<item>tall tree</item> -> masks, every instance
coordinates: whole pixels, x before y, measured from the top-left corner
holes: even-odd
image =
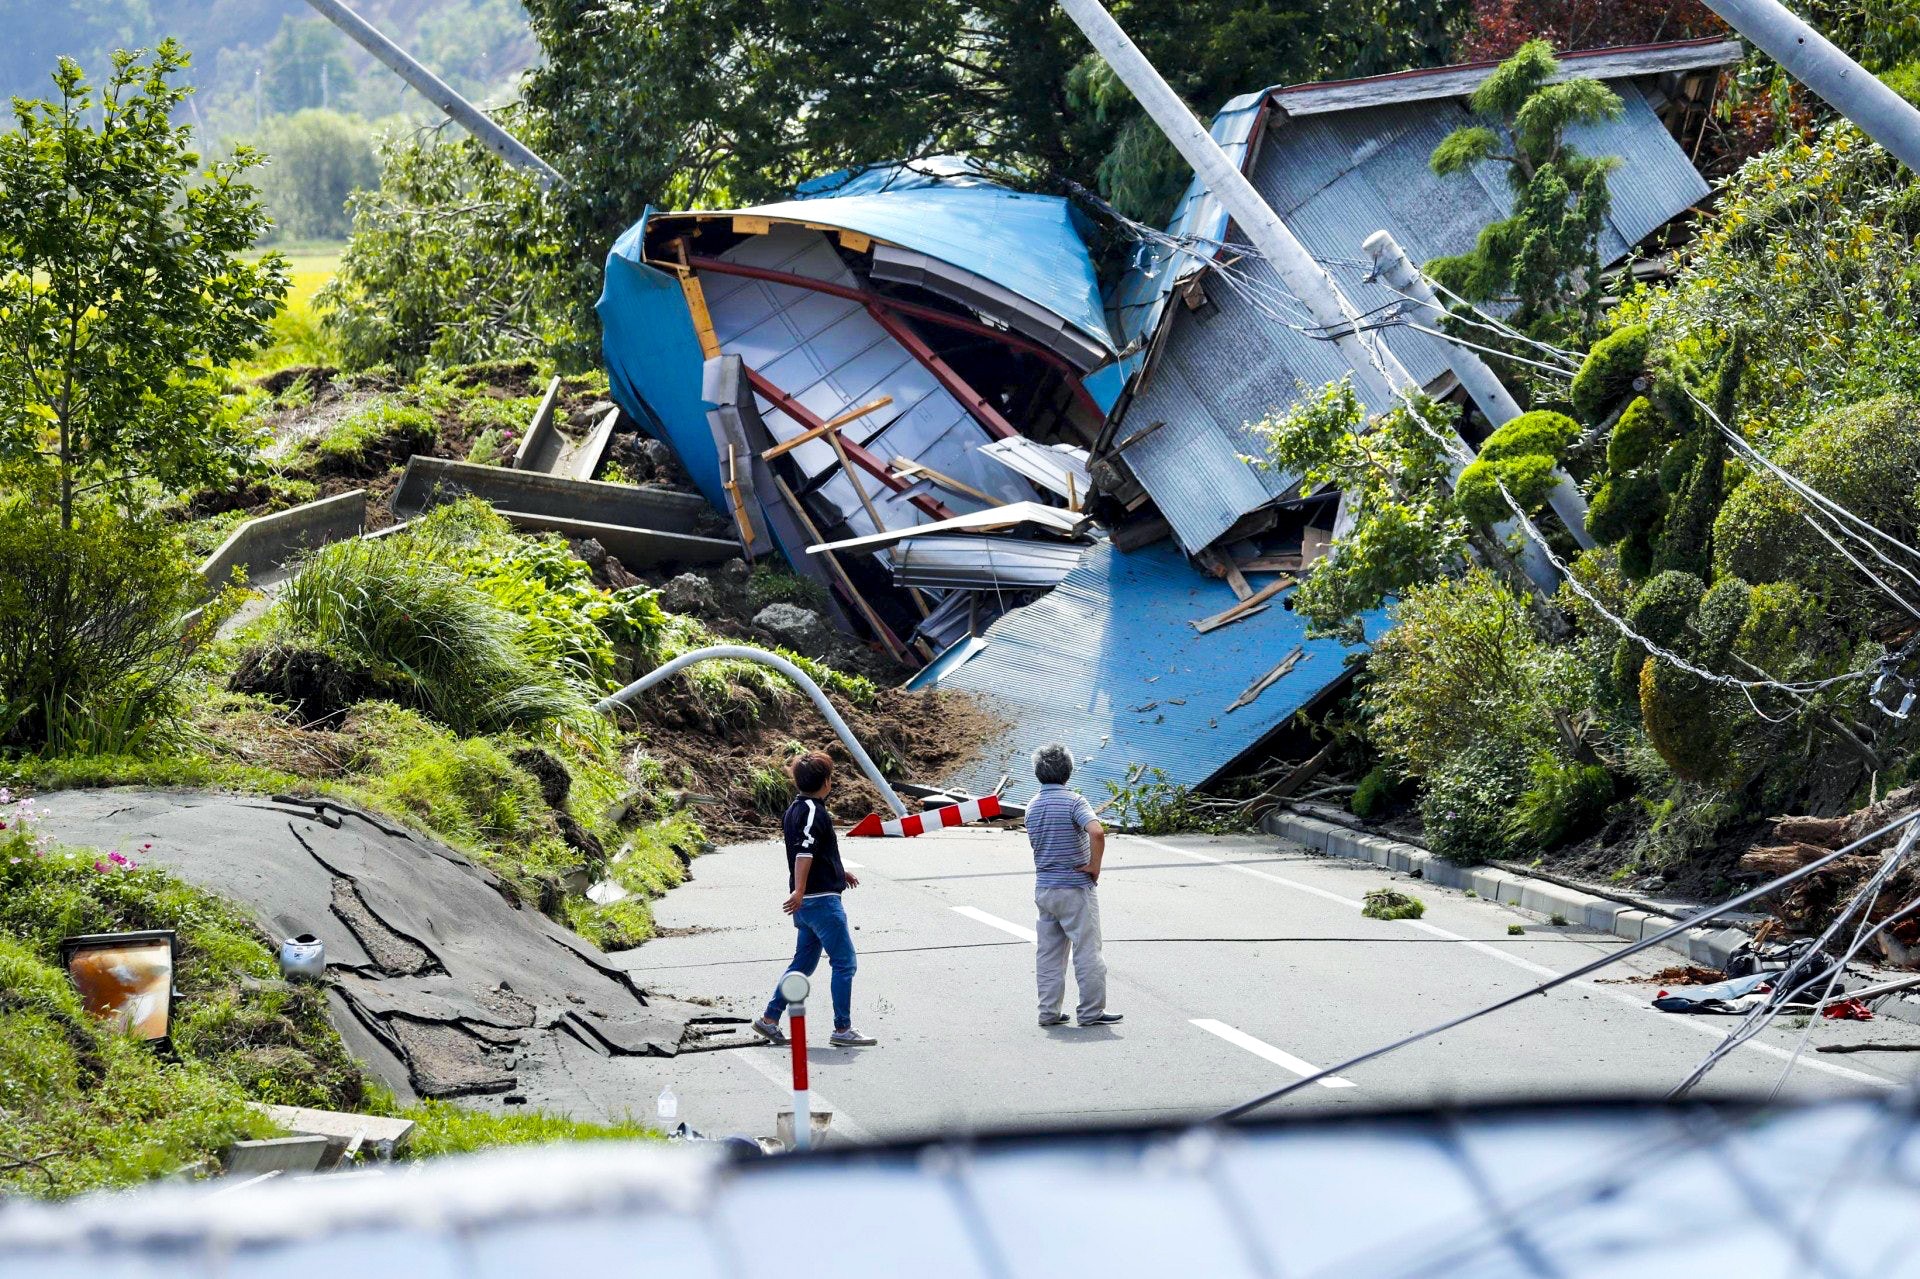
[[[187,126],[173,123],[189,90],[174,81],[188,63],[186,52],[168,40],[150,54],[116,53],[108,81],[96,93],[74,61],[62,58],[54,76],[54,101],[14,100],[15,128],[0,135],[0,448],[0,471],[17,484],[55,497],[63,526],[73,526],[77,502],[97,493],[128,499],[141,478],[175,488],[221,479],[248,454],[248,439],[220,405],[223,366],[258,344],[287,287],[280,258],[245,258],[266,227],[266,215],[245,176],[260,158],[244,148],[202,167]]]
[[[1579,77],[1555,81],[1560,66],[1547,42],[1530,41],[1503,63],[1472,95],[1469,106],[1484,122],[1455,129],[1432,151],[1431,166],[1436,175],[1458,174],[1486,162],[1504,166],[1514,198],[1514,213],[1482,229],[1473,251],[1429,263],[1431,275],[1475,303],[1511,295],[1518,304],[1513,319],[1522,328],[1566,329],[1571,308],[1571,327],[1588,334],[1597,320],[1601,285],[1598,240],[1610,202],[1605,176],[1619,163],[1615,157],[1587,157],[1566,141],[1566,131],[1577,125],[1617,118],[1624,109],[1618,96],[1601,81]]]

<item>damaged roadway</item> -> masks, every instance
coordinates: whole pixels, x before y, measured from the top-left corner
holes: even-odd
[[[710,1008],[649,994],[583,940],[533,909],[513,906],[498,878],[438,842],[340,807],[244,795],[106,790],[51,793],[40,804],[45,833],[66,844],[103,847],[151,842],[147,860],[247,906],[274,939],[311,932],[325,943],[333,1019],[354,1055],[405,1101],[417,1096],[470,1098],[567,1110],[582,1117],[618,1116],[640,1107],[625,1062],[742,1041],[746,1037]]]
[[[846,1135],[884,1140],[972,1130],[1199,1118],[1294,1080],[1302,1066],[1324,1067],[1572,968],[1625,943],[1586,931],[1264,836],[1144,838],[1117,833],[1109,843],[1100,888],[1111,1005],[1126,1021],[1109,1029],[1036,1028],[1032,944],[1032,861],[1024,832],[973,828],[908,839],[844,840],[842,851],[862,881],[845,899],[859,954],[855,1024],[881,1041],[872,1049],[813,1048],[811,1081]],[[1658,986],[1609,980],[1576,984],[1354,1070],[1343,1087],[1308,1087],[1274,1109],[1479,1103],[1505,1097],[1659,1096],[1680,1080],[1733,1024],[1729,1018],[1668,1016],[1649,1007]],[[649,990],[719,997],[726,1012],[757,1013],[792,948],[792,926],[779,912],[781,854],[777,843],[730,845],[700,859],[698,878],[655,903],[661,937],[610,958]],[[751,1049],[630,1063],[644,1098],[671,1083],[682,1119],[704,1132],[769,1131],[774,1110],[788,1103],[785,1051]],[[1796,1099],[1888,1090],[1916,1073],[1912,1053],[1814,1054],[1813,1045],[1878,1040],[1920,1045],[1920,1027],[1882,1019],[1868,1024],[1820,1021],[1783,1094]],[[1764,1094],[1781,1074],[1802,1030],[1784,1018],[1709,1074],[1700,1097]],[[1425,900],[1423,920],[1386,922],[1360,915],[1361,895],[1388,883]],[[1661,951],[1625,960],[1603,978],[1650,974],[1673,960]]]

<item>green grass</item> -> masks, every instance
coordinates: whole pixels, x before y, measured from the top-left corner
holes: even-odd
[[[271,323],[272,341],[234,371],[243,378],[252,378],[297,365],[336,365],[339,357],[337,345],[326,331],[313,304],[314,295],[337,273],[342,246],[322,243],[292,245],[280,251],[287,260],[290,279],[289,294]]]
[[[608,1123],[585,1121],[534,1109],[497,1113],[465,1109],[446,1102],[429,1100],[397,1112],[417,1124],[404,1155],[412,1159],[464,1153],[493,1147],[587,1141],[661,1139],[661,1132],[632,1118]]]

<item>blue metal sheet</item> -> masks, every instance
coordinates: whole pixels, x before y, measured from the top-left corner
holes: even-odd
[[[1111,351],[1115,349],[1091,259],[1069,203],[1062,198],[1015,191],[996,182],[971,162],[955,157],[938,157],[905,165],[882,166],[852,175],[836,174],[804,184],[792,200],[736,211],[741,214],[836,226],[923,253],[991,281],[1043,307]]]
[[[1050,594],[995,621],[978,651],[932,680],[936,687],[973,693],[1010,725],[976,761],[941,781],[981,793],[1012,773],[1014,798],[1022,799],[1034,789],[1027,757],[1034,748],[1054,740],[1069,746],[1076,762],[1074,785],[1098,801],[1106,797],[1106,783],[1122,784],[1137,764],[1160,766],[1171,783],[1198,786],[1257,744],[1342,673],[1346,657],[1357,650],[1332,639],[1309,640],[1302,620],[1276,602],[1265,611],[1202,636],[1188,624],[1234,605],[1231,588],[1194,570],[1177,550],[1165,543],[1126,555],[1101,542]],[[1225,708],[1299,644],[1305,660],[1251,704],[1230,714]],[[1386,625],[1383,616],[1369,615],[1370,631]]]

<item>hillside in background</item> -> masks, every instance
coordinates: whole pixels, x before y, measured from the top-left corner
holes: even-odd
[[[239,138],[267,119],[314,107],[327,107],[373,119],[417,110],[401,82],[299,0],[0,0],[0,27],[9,38],[0,45],[0,94],[44,97],[56,56],[72,56],[96,76],[114,48],[149,46],[171,34],[193,54],[196,95],[191,104],[198,123],[210,134]],[[532,61],[537,50],[519,0],[358,0],[355,8],[464,94],[496,102],[511,95],[518,73]]]

